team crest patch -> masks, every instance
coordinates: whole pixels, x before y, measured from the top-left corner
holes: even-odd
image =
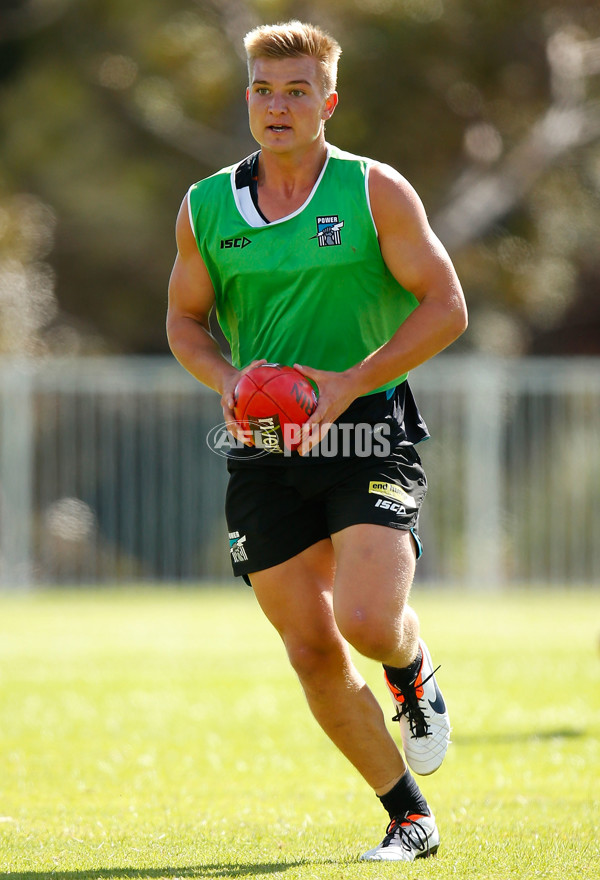
[[[239,531],[229,532],[230,551],[233,562],[240,563],[248,560],[248,558],[244,545],[246,541],[246,535],[240,536]]]
[[[333,246],[336,245],[341,245],[341,235],[340,231],[344,225],[344,220],[340,221],[337,215],[331,216],[319,216],[316,218],[317,230],[317,235],[310,237],[318,239],[319,247]]]

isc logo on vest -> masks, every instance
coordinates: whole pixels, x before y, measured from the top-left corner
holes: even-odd
[[[220,249],[229,248],[244,248],[252,242],[245,236],[241,237],[226,239],[220,241]]]

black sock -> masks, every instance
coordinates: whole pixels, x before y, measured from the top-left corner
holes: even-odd
[[[407,667],[400,668],[383,664],[385,670],[389,681],[396,686],[401,688],[406,682],[413,682],[417,677],[422,661],[422,652],[419,646],[417,655],[414,661]]]
[[[391,790],[382,796],[378,796],[383,806],[388,812],[390,819],[410,813],[429,815],[430,813],[426,800],[408,769]]]

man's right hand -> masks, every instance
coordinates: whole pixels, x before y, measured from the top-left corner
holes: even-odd
[[[248,443],[248,431],[243,429],[242,423],[236,419],[236,415],[234,410],[235,400],[235,389],[241,377],[255,367],[268,363],[267,359],[261,359],[252,362],[241,370],[232,373],[227,378],[224,384],[221,398],[221,402],[225,424],[228,430],[236,440],[246,445],[253,445]]]

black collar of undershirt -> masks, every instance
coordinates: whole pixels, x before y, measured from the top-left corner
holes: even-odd
[[[241,162],[236,169],[235,178],[236,189],[249,188],[252,201],[259,215],[266,223],[270,222],[264,215],[260,209],[258,202],[258,164],[260,151],[256,151]]]

